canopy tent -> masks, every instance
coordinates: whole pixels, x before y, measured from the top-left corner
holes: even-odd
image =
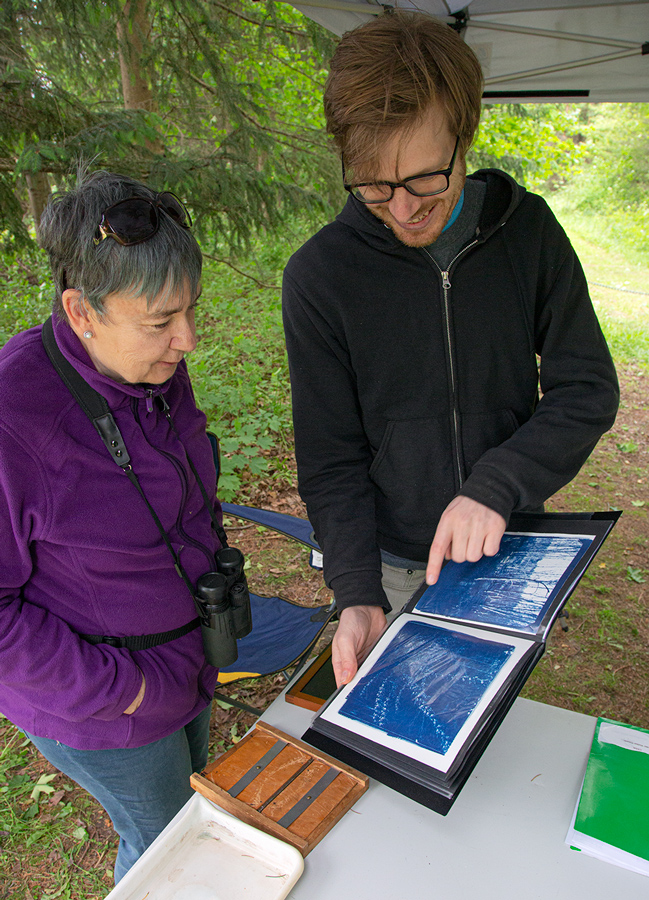
[[[649,0],[599,1],[593,0],[473,0],[469,3],[438,0],[398,0],[389,4],[351,0],[309,0],[308,4],[290,0],[299,10],[339,36],[393,6],[424,11],[444,20],[459,31],[480,59],[485,75],[485,101],[560,101],[587,102],[610,101],[649,102]]]

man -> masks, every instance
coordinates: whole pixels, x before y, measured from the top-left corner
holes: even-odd
[[[292,385],[299,488],[324,554],[325,578],[335,594],[341,617],[332,652],[337,683],[347,683],[385,626],[385,610],[400,608],[422,579],[434,584],[445,558],[460,562],[495,554],[512,511],[541,511],[543,502],[577,474],[603,432],[612,426],[619,400],[615,370],[592,307],[581,266],[566,236],[545,202],[497,170],[482,170],[466,178],[465,156],[479,122],[483,75],[473,53],[450,27],[423,14],[397,12],[380,17],[344,36],[335,52],[325,93],[326,124],[342,157],[344,185],[351,195],[340,215],[305,244],[289,261],[284,278],[284,315]]]

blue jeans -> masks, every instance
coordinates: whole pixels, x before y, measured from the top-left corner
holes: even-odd
[[[191,772],[203,770],[207,762],[211,706],[209,706],[188,724],[171,735],[138,748],[97,750],[77,750],[54,740],[27,735],[44,757],[58,769],[94,796],[107,812],[120,839],[114,875],[116,884],[193,794],[189,781]]]

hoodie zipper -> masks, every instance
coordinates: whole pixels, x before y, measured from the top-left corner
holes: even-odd
[[[455,256],[444,271],[425,247],[422,248],[439,272],[442,279],[444,330],[449,362],[451,391],[451,396],[453,415],[454,449],[455,462],[459,486],[461,490],[464,481],[460,453],[460,437],[459,418],[457,406],[457,385],[454,350],[450,328],[450,292],[451,286],[450,273],[457,260],[480,242],[477,237]]]

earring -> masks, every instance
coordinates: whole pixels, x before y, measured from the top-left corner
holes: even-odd
[[[94,336],[92,331],[91,331],[88,330],[83,333],[83,337],[86,339],[90,339]]]

